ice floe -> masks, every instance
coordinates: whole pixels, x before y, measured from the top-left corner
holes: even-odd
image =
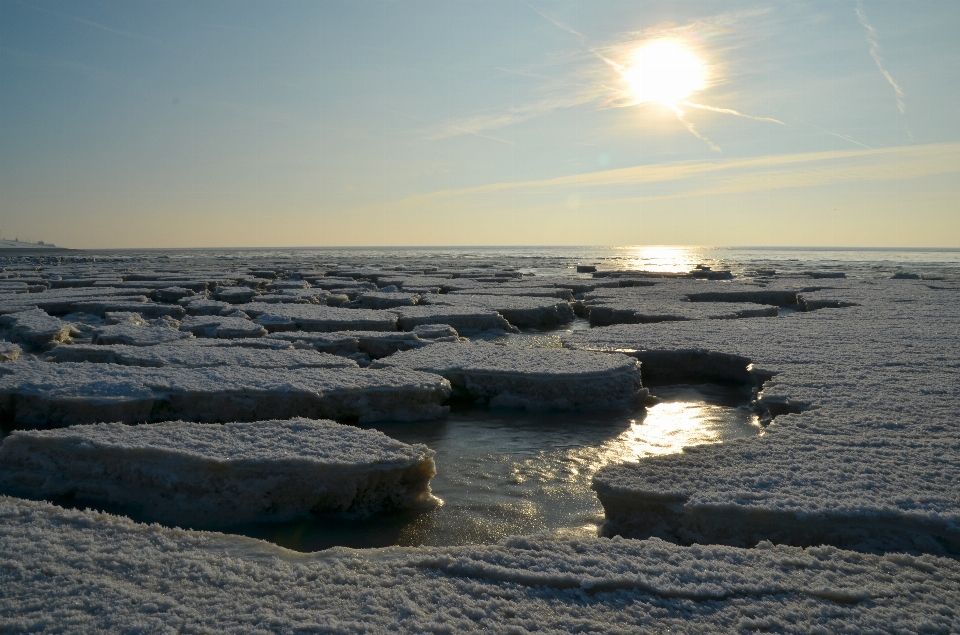
[[[71,336],[79,335],[79,331],[74,326],[48,314],[39,309],[24,311],[0,316],[0,326],[10,329],[12,339],[31,347],[40,348],[54,345],[70,340]]]
[[[190,333],[198,337],[231,339],[236,338],[261,337],[267,334],[267,330],[262,325],[242,317],[232,317],[211,315],[188,316],[180,323],[179,330]]]
[[[180,419],[201,422],[221,422],[302,417],[365,422],[383,420],[431,420],[445,415],[449,408],[442,405],[451,392],[450,383],[438,375],[402,369],[367,370],[350,368],[260,368],[252,373],[242,367],[230,366],[195,368],[172,367],[148,368],[101,363],[55,363],[21,360],[4,364],[4,374],[0,375],[0,418],[18,427],[59,427],[77,424],[114,421],[133,423]]]
[[[420,305],[408,307],[397,307],[389,310],[398,317],[397,324],[402,331],[411,331],[420,326],[426,325],[443,324],[452,326],[459,334],[468,335],[490,330],[501,330],[505,332],[516,332],[517,329],[508,322],[497,312],[481,306],[464,306],[459,304],[455,306],[445,305]]]
[[[308,331],[325,332],[351,330],[384,331],[397,331],[397,316],[390,312],[364,309],[347,309],[311,304],[289,304],[267,305],[260,303],[252,303],[236,307],[254,318],[256,323],[263,326],[270,332],[283,331]]]
[[[178,421],[133,426],[117,423],[74,426],[57,430],[13,432],[0,446],[0,492],[30,498],[54,498],[68,495],[93,504],[121,506],[141,519],[189,527],[222,527],[249,522],[282,521],[314,514],[341,512],[364,515],[384,511],[421,507],[432,504],[429,482],[435,471],[431,450],[422,445],[409,446],[372,430],[301,418],[287,421],[263,421],[214,425]]]
[[[138,346],[116,345],[106,346],[98,345],[57,346],[44,357],[51,362],[87,362],[149,367],[200,367],[229,365],[253,368],[290,368],[313,367],[325,368],[346,367],[357,367],[356,363],[343,357],[310,350],[291,349],[281,350],[227,346],[208,347],[173,345]]]
[[[114,345],[149,346],[180,341],[194,338],[193,334],[173,328],[158,326],[141,325],[135,322],[124,321],[116,324],[102,326],[95,329],[92,335],[92,343],[98,345]]]
[[[572,409],[588,408],[617,409],[637,407],[646,396],[646,390],[642,388],[639,363],[625,355],[554,349],[527,349],[478,342],[474,343],[440,343],[420,349],[398,353],[374,363],[374,367],[406,368],[439,374],[449,380],[455,390],[474,400],[480,400],[494,406]]]

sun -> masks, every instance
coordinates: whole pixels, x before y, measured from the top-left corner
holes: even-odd
[[[674,40],[659,40],[641,46],[632,54],[629,67],[623,72],[623,77],[630,85],[638,104],[652,102],[670,105],[675,104],[706,88],[707,70],[703,62],[692,52],[682,44]]]

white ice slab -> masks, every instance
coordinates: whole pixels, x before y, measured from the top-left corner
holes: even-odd
[[[216,425],[177,421],[133,426],[117,423],[74,426],[57,430],[12,432],[0,445],[0,492],[30,498],[52,498],[68,494],[86,502],[122,506],[141,519],[173,525],[196,527],[221,527],[249,522],[282,521],[324,513],[341,512],[363,515],[384,511],[428,506],[434,502],[428,482],[435,473],[432,450],[423,445],[407,445],[374,430],[364,430],[326,420],[297,419]]]
[[[573,321],[575,316],[572,309],[566,300],[553,297],[528,297],[516,295],[464,295],[444,294],[423,297],[423,302],[432,305],[484,307],[499,313],[511,324],[518,327],[553,327]]]
[[[231,346],[204,347],[177,345],[135,346],[119,345],[106,346],[97,345],[71,345],[56,347],[44,357],[51,362],[86,362],[148,367],[177,367],[240,366],[248,368],[291,368],[312,367],[325,368],[347,367],[357,368],[356,363],[343,357],[315,351],[297,349],[277,350]]]
[[[439,374],[448,379],[457,391],[471,398],[486,401],[495,406],[572,409],[589,408],[618,409],[637,407],[646,395],[641,383],[639,362],[625,355],[564,350],[504,346],[478,342],[474,343],[439,343],[415,350],[397,353],[374,363],[374,367],[408,368]]]
[[[187,299],[185,298],[179,302],[185,308],[187,315],[193,316],[212,315],[219,315],[230,312],[235,310],[234,306],[226,302],[204,298],[193,298]]]
[[[295,304],[264,305],[260,303],[252,303],[237,307],[252,316],[258,324],[262,325],[272,332],[281,331],[307,331],[326,332],[352,330],[365,331],[397,331],[397,318],[392,312],[361,309],[345,309],[321,305]]]
[[[20,427],[54,427],[108,421],[131,423],[180,419],[202,422],[244,421],[301,417],[365,421],[434,419],[445,415],[448,409],[441,405],[450,394],[450,383],[438,375],[400,369],[366,370],[347,368],[259,368],[254,371],[234,366],[199,368],[147,368],[94,363],[52,363],[22,360],[4,364],[5,373],[0,376],[0,416]]]
[[[12,339],[34,348],[41,348],[69,341],[72,336],[80,335],[78,330],[74,326],[48,314],[38,308],[26,311],[5,315],[0,315],[0,326],[8,328]]]
[[[516,332],[516,329],[497,312],[481,306],[419,305],[410,307],[398,307],[389,310],[398,316],[398,325],[402,331],[410,331],[421,325],[444,324],[452,326],[461,334],[467,335],[489,330],[502,330],[508,332]]]
[[[248,319],[240,317],[230,317],[211,315],[199,315],[197,316],[188,316],[180,323],[179,330],[190,333],[198,337],[218,338],[225,339],[257,337],[261,337],[267,334],[267,330],[260,325]]]
[[[371,309],[387,309],[400,306],[412,306],[417,304],[420,298],[419,294],[412,293],[390,292],[371,292],[359,294],[356,301],[360,308]]]
[[[125,322],[112,325],[108,325],[95,329],[92,338],[92,343],[98,345],[110,345],[119,344],[135,346],[149,346],[191,339],[195,337],[190,333],[181,331],[177,329],[159,326],[141,326],[134,323]]]

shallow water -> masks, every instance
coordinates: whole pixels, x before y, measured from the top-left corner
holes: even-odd
[[[749,396],[737,389],[712,385],[660,387],[654,391],[664,402],[633,413],[533,413],[520,410],[474,408],[453,412],[448,419],[439,422],[379,424],[374,427],[406,443],[424,443],[436,451],[437,476],[432,481],[433,493],[444,503],[431,511],[349,520],[332,516],[280,524],[259,524],[233,528],[238,533],[264,538],[291,549],[313,551],[338,545],[356,547],[477,544],[494,542],[506,536],[544,531],[594,536],[603,520],[603,510],[590,486],[593,474],[606,463],[638,460],[642,457],[680,451],[683,446],[721,442],[762,432],[757,417],[745,404]]]

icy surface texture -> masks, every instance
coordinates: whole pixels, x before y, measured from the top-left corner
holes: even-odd
[[[407,368],[440,374],[450,381],[453,387],[471,398],[486,401],[495,406],[571,409],[586,408],[618,409],[638,406],[647,393],[642,389],[639,364],[634,359],[624,355],[565,350],[509,347],[479,342],[475,343],[440,343],[417,350],[398,353],[374,363],[375,367]]]
[[[269,305],[261,303],[252,303],[237,307],[254,318],[256,323],[264,326],[268,331],[306,331],[325,332],[351,330],[378,331],[397,331],[396,315],[389,312],[364,309],[349,309],[307,304],[283,304]]]
[[[186,340],[194,338],[193,334],[175,329],[161,326],[142,326],[132,322],[126,322],[101,327],[94,330],[91,343],[98,345],[116,345],[149,346]]]
[[[0,341],[0,362],[17,360],[21,352],[20,347],[9,342]]]
[[[553,327],[573,321],[574,313],[568,302],[559,298],[527,297],[515,295],[459,295],[447,294],[445,295],[425,296],[421,302],[432,305],[450,306],[483,307],[498,312],[512,325],[518,327]]]
[[[66,495],[101,504],[119,505],[146,520],[191,527],[223,527],[246,522],[281,521],[313,514],[340,512],[363,515],[377,512],[426,506],[433,502],[428,481],[435,473],[431,450],[422,445],[409,446],[378,432],[326,421],[294,420],[211,425],[178,421],[134,426],[117,423],[74,426],[58,430],[13,432],[0,447],[0,492],[31,498],[48,498]]]
[[[80,334],[74,326],[49,315],[40,309],[34,309],[26,311],[4,315],[0,315],[0,326],[10,329],[11,336],[14,340],[35,348],[40,348],[57,344],[70,340],[71,336]]]
[[[91,363],[58,363],[18,361],[3,365],[6,373],[0,376],[0,416],[20,427],[54,427],[106,421],[133,423],[180,419],[202,422],[247,421],[301,417],[367,421],[433,419],[443,416],[449,410],[441,405],[450,394],[450,384],[438,375],[400,369],[364,370],[349,368],[264,368],[253,371],[233,366],[202,368],[148,368]]]
[[[499,330],[516,332],[516,328],[512,326],[498,312],[479,306],[420,305],[409,307],[398,307],[389,310],[397,315],[399,328],[404,331],[411,331],[422,325],[443,324],[453,326],[460,334],[467,335],[490,330]]]
[[[960,296],[955,289],[934,290],[922,284],[900,281],[840,282],[843,287],[829,291],[833,301],[854,301],[860,305],[764,320],[712,320],[598,328],[567,335],[564,344],[577,349],[630,351],[644,362],[644,373],[670,372],[679,366],[696,375],[709,361],[726,360],[713,366],[714,379],[741,382],[768,379],[757,398],[758,407],[776,417],[761,437],[689,450],[680,455],[667,456],[601,469],[594,485],[607,511],[606,533],[633,536],[659,536],[684,543],[705,542],[750,545],[764,539],[800,545],[827,543],[870,551],[899,550],[960,555],[960,452],[957,445],[957,423],[960,419],[960,345],[956,336]]]
[[[267,330],[262,326],[248,319],[240,317],[229,317],[209,315],[210,316],[188,316],[181,323],[179,327],[180,331],[190,333],[198,337],[218,338],[227,339],[253,337],[261,337],[267,334]]]
[[[371,309],[385,309],[400,306],[412,306],[417,304],[421,295],[396,292],[366,292],[359,295],[356,301],[360,308]]]
[[[406,632],[533,632],[564,635],[571,632],[682,633],[773,631],[787,633],[871,632],[948,633],[960,629],[956,608],[960,594],[960,566],[955,560],[899,555],[877,556],[820,548],[803,549],[767,544],[748,550],[719,546],[680,547],[660,541],[609,540],[557,541],[539,537],[511,538],[498,545],[436,549],[391,549],[364,553],[343,548],[304,557],[249,539],[140,524],[112,515],[64,509],[47,504],[0,497],[0,630],[126,633],[134,626],[145,632]]]
[[[229,346],[206,347],[178,345],[136,346],[117,345],[109,346],[87,345],[58,346],[46,355],[46,359],[56,362],[88,362],[117,364],[129,366],[158,367],[174,366],[181,367],[238,366],[251,368],[356,367],[356,363],[341,357],[309,350],[276,350]]]

